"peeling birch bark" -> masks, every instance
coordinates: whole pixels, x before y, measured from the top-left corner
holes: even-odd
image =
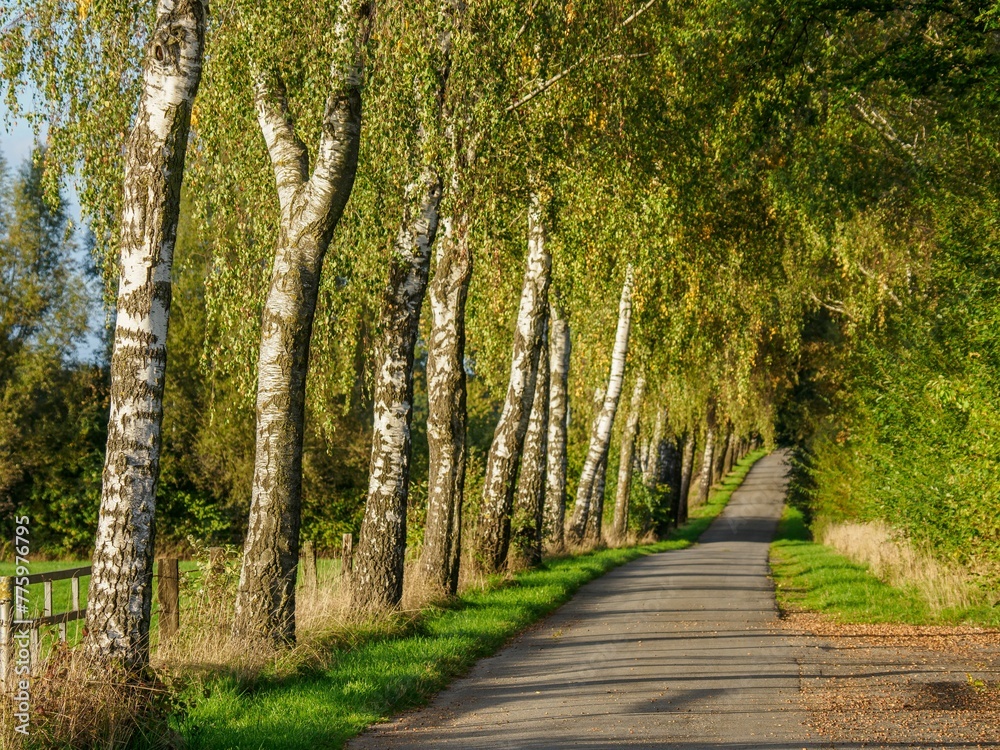
[[[629,501],[635,458],[635,444],[638,436],[641,408],[645,393],[646,381],[641,374],[636,380],[631,398],[629,414],[622,437],[613,524],[613,542],[622,543],[626,538],[629,510]]]
[[[159,472],[167,334],[171,292],[171,270],[192,108],[201,79],[208,8],[204,0],[159,0],[143,72],[143,88],[134,125],[126,146],[119,288],[113,353],[111,361],[111,403],[101,500],[87,607],[87,650],[98,656],[119,660],[133,670],[148,665],[154,542],[154,515]]]
[[[488,455],[485,473],[482,506],[477,528],[476,563],[481,572],[492,573],[502,569],[506,561],[510,537],[511,512],[524,439],[531,413],[544,325],[547,315],[551,260],[546,244],[542,202],[538,194],[533,192],[528,206],[528,248],[525,273],[514,337],[509,384],[503,408]]]
[[[430,595],[451,596],[457,592],[461,546],[462,507],[466,464],[466,429],[465,312],[472,269],[472,258],[468,237],[469,218],[462,212],[445,223],[444,235],[438,249],[435,272],[429,291],[432,328],[428,345],[427,379],[428,399],[427,435],[429,452],[428,507],[420,566],[422,583]]]
[[[546,321],[543,325],[543,339],[538,360],[536,382],[528,427],[524,440],[523,454],[514,504],[509,558],[515,558],[515,563],[530,566],[540,564],[542,557],[542,528],[545,502],[548,441],[550,363]]]
[[[550,372],[546,475],[546,507],[544,523],[550,543],[557,549],[562,548],[564,541],[564,523],[566,507],[568,406],[568,379],[571,349],[569,325],[556,306],[552,305],[550,309],[549,342],[549,368]]]
[[[592,430],[589,447],[582,471],[572,518],[567,531],[568,541],[578,544],[583,540],[591,513],[592,497],[597,497],[603,509],[603,493],[594,493],[595,486],[602,478],[598,471],[601,464],[606,462],[611,433],[623,383],[631,321],[632,266],[627,269],[620,300],[617,328],[607,389],[602,408]],[[597,539],[600,535],[600,518],[598,522],[590,525],[596,530]]]
[[[279,231],[269,290],[263,312],[256,407],[256,452],[248,530],[244,546],[234,624],[236,635],[284,645],[295,641],[295,587],[298,557],[306,380],[312,327],[323,260],[353,187],[357,166],[361,124],[361,88],[364,62],[363,53],[374,4],[357,0],[341,0],[331,72],[331,90],[327,99],[315,164],[310,177],[307,150],[297,134],[288,108],[283,79],[274,67],[257,70],[254,89],[257,118],[272,163],[280,209]]]
[[[694,465],[694,460],[696,449],[696,439],[693,431],[688,433],[684,442],[678,511],[677,516],[678,526],[688,521],[688,507],[690,488]]]

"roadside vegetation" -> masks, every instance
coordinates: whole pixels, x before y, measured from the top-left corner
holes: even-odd
[[[800,510],[786,505],[771,551],[771,566],[779,607],[785,612],[817,612],[843,623],[898,623],[914,625],[955,624],[1000,627],[1000,601],[996,601],[996,591],[984,588],[970,595],[972,601],[964,606],[941,606],[920,587],[917,581],[898,579],[893,585],[877,577],[868,564],[856,561],[813,539]]]
[[[0,554],[29,547],[32,560],[79,557],[92,561],[82,651],[137,680],[149,672],[155,558],[192,556],[200,546],[230,546],[228,585],[198,593],[197,611],[247,659],[241,675],[303,655],[310,628],[344,605],[355,621],[387,622],[487,579],[541,565],[549,552],[616,546],[682,525],[737,460],[763,445],[794,445],[791,501],[811,531],[906,591],[908,570],[940,566],[961,579],[927,575],[922,595],[936,618],[981,606],[972,594],[1000,587],[1000,87],[1000,0],[929,2],[790,0],[232,0],[220,6],[203,0],[6,0],[0,10],[0,96],[12,119],[30,122],[40,139],[23,166],[0,163]],[[348,533],[353,543],[350,603],[296,596],[302,544],[332,559]],[[177,665],[226,657],[205,643],[176,642]],[[73,179],[85,232],[76,231],[62,198]],[[839,597],[827,565],[802,568]]]

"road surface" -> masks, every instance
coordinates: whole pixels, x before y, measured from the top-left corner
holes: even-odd
[[[586,585],[554,615],[491,658],[484,659],[425,708],[373,728],[347,746],[355,750],[478,749],[701,748],[795,748],[831,746],[812,735],[799,700],[800,676],[794,635],[778,627],[773,587],[768,575],[768,550],[785,498],[787,462],[779,451],[756,462],[725,510],[694,547],[640,558]]]

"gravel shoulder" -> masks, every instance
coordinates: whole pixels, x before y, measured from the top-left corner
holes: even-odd
[[[916,747],[971,748],[1000,747],[1000,630],[969,627],[885,625],[843,625],[814,614],[790,614],[782,623],[796,641],[801,672],[801,704],[809,712],[808,728],[836,747]]]

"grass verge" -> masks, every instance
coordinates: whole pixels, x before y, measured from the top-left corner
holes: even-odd
[[[429,608],[413,616],[400,615],[377,634],[351,647],[341,647],[326,657],[321,669],[307,670],[284,679],[264,679],[247,686],[232,678],[214,677],[188,690],[199,693],[177,727],[191,748],[271,748],[294,749],[337,748],[369,726],[398,712],[424,704],[456,677],[467,671],[476,660],[496,652],[510,639],[566,602],[581,585],[623,564],[644,555],[690,546],[719,514],[752,465],[765,451],[749,454],[704,505],[693,512],[691,521],[660,543],[602,550],[551,560],[536,569],[520,573],[511,580],[493,579],[486,588],[463,593],[450,608]]]
[[[960,624],[1000,627],[1000,607],[983,605],[972,607],[953,607],[934,612],[916,588],[892,586],[875,577],[866,565],[856,563],[826,546],[813,541],[800,511],[786,506],[771,549],[771,564],[778,604],[783,612],[808,611],[821,613],[843,623],[897,623],[915,625],[949,625]]]

